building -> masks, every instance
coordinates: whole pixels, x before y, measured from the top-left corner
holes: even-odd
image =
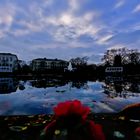
[[[4,73],[9,73],[13,72],[13,71],[18,69],[18,59],[16,55],[9,53],[0,53],[0,74],[1,72]]]
[[[44,70],[42,71],[47,70],[63,70],[68,66],[68,62],[63,60],[55,59],[49,59],[43,58],[40,58],[32,60],[31,66],[33,71],[37,71]]]
[[[105,69],[105,73],[106,72],[112,73],[123,72],[123,67],[108,67]]]
[[[105,70],[106,75],[115,76],[121,76],[123,73],[123,67],[107,67]]]

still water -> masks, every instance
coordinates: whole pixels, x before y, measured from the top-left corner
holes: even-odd
[[[54,79],[49,79],[27,80],[21,81],[23,80],[18,80],[10,78],[0,78],[0,115],[24,115],[47,114],[53,114],[53,107],[60,102],[68,100],[78,99],[84,104],[91,108],[92,112],[97,113],[115,113],[120,111],[126,106],[130,104],[139,103],[140,101],[140,81],[127,81],[120,78],[118,79],[108,79],[101,81],[95,80],[97,81],[74,81]]]

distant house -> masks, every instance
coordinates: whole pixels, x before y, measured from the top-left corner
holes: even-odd
[[[15,54],[7,53],[0,53],[0,72],[6,73],[10,73],[14,71],[15,70],[17,70],[18,66],[18,59],[16,55]]]
[[[43,58],[40,58],[32,60],[31,65],[33,71],[46,70],[52,70],[59,69],[64,70],[64,67],[65,69],[68,65],[68,62],[63,60],[55,59],[49,59]]]
[[[107,75],[114,76],[121,75],[123,72],[123,67],[107,67],[105,70],[105,72]]]

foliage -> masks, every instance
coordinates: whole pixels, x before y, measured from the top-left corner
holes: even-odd
[[[104,65],[112,65],[110,66],[115,65],[120,65],[131,64],[129,63],[134,64],[140,64],[140,52],[136,49],[128,49],[124,47],[122,48],[114,48],[106,51],[103,58],[102,57],[102,61],[106,64]]]
[[[86,56],[81,58],[79,57],[73,58],[69,61],[73,64],[72,65],[78,66],[82,66],[87,65],[88,57]]]

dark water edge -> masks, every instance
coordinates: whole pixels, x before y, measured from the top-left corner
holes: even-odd
[[[2,116],[0,118],[0,126],[1,124],[0,131],[0,140],[39,140],[39,137],[41,132],[46,125],[54,119],[52,115],[36,115],[34,116],[8,116],[10,117]],[[135,135],[134,131],[140,124],[140,122],[135,122],[134,120],[128,119],[124,116],[119,114],[90,114],[88,118],[92,120],[94,120],[95,123],[101,124],[107,140],[120,140],[118,139],[125,140],[135,140]],[[124,138],[118,138],[115,136],[114,135],[115,132],[119,132],[124,135]]]
[[[6,73],[0,73],[0,77],[3,78],[1,77],[6,78],[4,77],[9,78],[15,78],[21,80],[37,79],[46,78],[64,79],[73,80],[98,80],[103,81],[101,80],[107,79],[105,78],[109,76],[104,74],[98,75],[97,74],[93,72],[92,74],[78,73],[70,73],[66,74],[64,73],[60,74],[58,73],[54,73],[50,74],[52,73],[45,74],[39,73],[41,74],[18,74],[8,73],[10,74]],[[121,77],[128,80],[139,80],[140,82],[140,74],[130,74],[126,75],[121,75],[120,78]],[[118,77],[120,76],[116,76]]]

